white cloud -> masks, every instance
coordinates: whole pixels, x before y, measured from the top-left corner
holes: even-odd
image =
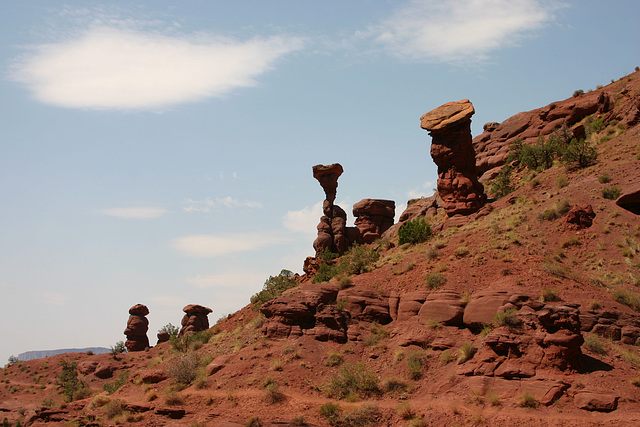
[[[250,251],[276,244],[280,244],[285,241],[282,237],[272,234],[241,234],[222,236],[202,234],[200,235],[190,235],[174,239],[171,243],[172,248],[186,255],[205,258],[214,257],[236,252]]]
[[[220,273],[222,274],[206,275],[197,275],[194,277],[187,279],[188,282],[199,288],[204,289],[213,287],[220,288],[245,289],[260,287],[268,277],[263,274],[253,273]]]
[[[372,30],[376,40],[384,45],[393,55],[413,60],[425,60],[441,62],[471,62],[486,59],[489,52],[505,46],[513,45],[528,33],[541,27],[553,18],[553,12],[562,6],[558,2],[538,0],[412,0],[410,4],[395,11],[390,18]]]
[[[323,215],[322,208],[323,202],[321,201],[310,207],[306,207],[299,210],[292,211],[288,211],[283,218],[283,224],[285,228],[291,231],[313,235],[317,234],[317,230],[316,228],[322,215]]]
[[[184,202],[183,210],[189,212],[195,212],[208,213],[216,206],[223,206],[229,208],[261,208],[262,206],[261,202],[239,200],[230,196],[222,198],[216,198],[215,200],[208,198],[202,200],[186,199]]]
[[[286,54],[301,49],[303,43],[299,38],[276,36],[264,38],[257,37],[244,41],[212,36],[167,35],[137,29],[135,22],[128,22],[129,28],[123,28],[122,23],[92,27],[70,39],[54,43],[35,46],[32,52],[17,61],[13,66],[12,79],[26,85],[36,99],[44,103],[70,108],[81,108],[102,110],[117,109],[128,110],[157,109],[180,103],[197,101],[204,98],[221,96],[236,88],[256,86],[255,78],[273,67],[274,62]]]
[[[437,181],[428,181],[419,187],[410,190],[406,193],[410,199],[414,199],[424,197],[429,197],[434,194],[434,189]]]
[[[160,208],[152,207],[129,207],[127,208],[117,208],[103,209],[98,211],[98,213],[105,215],[123,218],[131,219],[144,219],[155,218],[160,216],[164,214],[166,210]]]

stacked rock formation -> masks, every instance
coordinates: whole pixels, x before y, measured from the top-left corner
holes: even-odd
[[[438,168],[438,192],[444,204],[444,209],[449,217],[456,215],[468,215],[477,211],[485,204],[486,198],[483,186],[478,180],[476,165],[475,152],[473,146],[470,126],[471,122],[470,118],[475,112],[474,108],[470,101],[465,99],[457,102],[449,102],[427,113],[421,117],[421,127],[428,131],[432,138],[431,155]]]
[[[129,317],[126,328],[124,332],[127,338],[125,345],[129,352],[142,351],[149,347],[149,341],[147,335],[149,321],[145,316],[149,314],[148,308],[142,304],[136,304],[129,309]]]
[[[178,335],[179,336],[188,335],[209,329],[208,314],[212,312],[212,309],[199,305],[191,304],[184,307],[183,310],[185,313],[181,322],[182,327]]]
[[[343,167],[337,163],[330,165],[319,165],[313,166],[313,175],[320,183],[325,193],[325,200],[323,204],[323,215],[317,227],[318,232],[318,236],[313,245],[317,255],[324,250],[328,250],[335,253],[342,254],[348,249],[346,233],[346,215],[345,211],[334,203],[336,195],[338,183],[338,179],[343,172]]]
[[[353,214],[356,218],[355,225],[358,230],[358,243],[363,243],[368,244],[373,242],[377,239],[394,224],[395,208],[395,202],[390,200],[370,199],[364,199],[353,205]]]

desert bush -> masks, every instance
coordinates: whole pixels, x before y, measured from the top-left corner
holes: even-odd
[[[364,364],[357,364],[345,363],[340,368],[338,372],[331,376],[324,386],[325,393],[330,397],[335,397],[340,399],[344,399],[348,397],[365,397],[379,392],[378,380],[375,374],[368,370]]]
[[[180,337],[177,336],[169,339],[169,341],[172,348],[177,351],[182,352],[186,352],[199,349],[202,345],[208,343],[213,335],[213,333],[210,329],[192,334],[187,334]]]
[[[399,378],[391,377],[392,378],[387,378],[382,381],[382,390],[387,393],[395,394],[399,394],[406,393],[410,388],[406,381]]]
[[[568,184],[568,180],[566,176],[564,175],[558,175],[555,181],[555,185],[558,189],[566,187]]]
[[[614,200],[621,196],[621,190],[619,187],[615,186],[610,186],[612,187],[603,188],[601,191],[602,195],[605,199]]]
[[[440,355],[440,360],[443,365],[446,365],[452,362],[456,359],[456,355],[452,352],[449,350],[444,350]]]
[[[279,385],[276,383],[272,383],[264,388],[264,399],[267,403],[272,404],[278,403],[284,401],[286,397],[279,389]]]
[[[79,398],[88,397],[87,393],[90,394],[90,390],[87,385],[82,379],[78,378],[77,363],[74,361],[63,360],[61,360],[62,371],[56,377],[55,383],[58,390],[64,397],[67,402],[70,402]]]
[[[603,355],[607,353],[607,348],[604,342],[595,334],[590,333],[585,336],[584,342],[582,346],[588,350],[594,353],[598,354]]]
[[[339,422],[342,410],[338,404],[331,402],[322,405],[319,410],[321,415],[322,416],[327,419],[327,420],[331,426],[335,426]]]
[[[379,341],[389,336],[389,332],[384,326],[380,325],[376,322],[372,322],[369,327],[371,334],[364,338],[363,343],[368,346],[373,346],[378,345]]]
[[[200,358],[196,353],[192,355],[185,355],[174,359],[168,369],[168,373],[171,378],[178,383],[186,386],[196,379],[198,373]]]
[[[473,358],[477,350],[477,348],[472,344],[468,342],[464,343],[459,352],[458,359],[458,364],[461,364]]]
[[[127,349],[125,343],[122,341],[118,341],[115,345],[110,348],[110,354],[111,354],[113,358],[117,360],[117,356],[120,354],[126,353]]]
[[[103,412],[104,416],[108,419],[112,419],[120,415],[124,412],[124,406],[122,400],[116,399],[105,404],[103,408]]]
[[[163,333],[165,332],[169,334],[170,338],[174,338],[178,336],[179,330],[179,328],[175,326],[170,323],[168,323],[160,329],[159,328],[158,333]]]
[[[609,183],[611,180],[610,176],[608,174],[604,174],[598,177],[598,181],[603,184]]]
[[[521,407],[532,408],[538,408],[539,404],[538,400],[531,394],[528,392],[524,392],[522,396],[521,396],[519,400],[519,404]]]
[[[427,354],[423,351],[419,350],[417,351],[413,351],[408,353],[405,358],[405,364],[410,378],[415,380],[421,378],[423,369],[428,359]]]
[[[599,301],[594,299],[595,300],[590,300],[587,306],[590,310],[597,310],[601,308],[601,305]]]
[[[409,420],[414,418],[416,416],[416,412],[410,402],[402,402],[396,407],[396,411],[401,418],[405,420]]]
[[[344,359],[341,353],[334,351],[328,351],[327,356],[323,359],[323,363],[325,366],[332,367],[337,366],[343,363]]]
[[[516,308],[509,308],[505,310],[498,313],[494,316],[493,323],[497,326],[502,326],[515,327],[520,326],[521,322],[517,315],[518,309]]]
[[[584,90],[580,89],[574,91],[572,96],[575,98],[576,97],[578,97],[584,94]]]
[[[262,423],[259,417],[251,417],[245,422],[244,426],[247,427],[261,427],[262,425]]]
[[[640,294],[638,294],[624,290],[619,290],[612,293],[615,300],[630,307],[636,311],[640,311]]]
[[[432,289],[436,289],[445,284],[446,282],[446,278],[442,273],[438,272],[431,272],[433,273],[428,273],[425,278],[425,282],[426,286]]]
[[[590,143],[583,139],[572,139],[570,143],[563,147],[562,152],[561,162],[566,165],[570,169],[579,169],[588,167],[596,163],[597,159],[597,151]]]
[[[184,404],[184,400],[183,396],[176,392],[168,392],[164,397],[164,403],[169,406],[175,406],[182,405]]]
[[[349,412],[345,412],[341,415],[341,419],[338,425],[348,427],[362,427],[376,424],[380,416],[380,412],[376,405],[368,402],[360,406],[355,408]]]
[[[406,243],[414,244],[426,241],[431,237],[432,232],[431,227],[424,217],[419,217],[405,222],[398,231],[399,245],[402,245]]]
[[[297,282],[292,271],[284,269],[276,276],[270,276],[265,282],[261,291],[252,296],[250,300],[255,309],[259,308],[263,303],[271,300],[277,297],[286,290],[296,286]]]
[[[361,274],[369,270],[370,266],[374,264],[379,258],[379,253],[373,249],[365,245],[354,245],[341,257],[337,261],[323,262],[320,266],[318,272],[311,283],[321,283],[326,282],[337,276],[345,276]],[[345,279],[349,281],[345,286],[350,286],[350,279]]]
[[[127,382],[129,378],[129,371],[119,372],[117,379],[111,382],[108,382],[103,385],[103,390],[107,391],[108,394],[111,395]]]
[[[457,258],[462,258],[467,256],[470,252],[467,246],[461,246],[457,248],[456,248],[453,253]]]
[[[560,301],[561,299],[558,290],[549,288],[546,288],[541,291],[541,298],[540,296],[541,301],[546,302],[551,302]]]
[[[504,166],[497,175],[491,183],[490,190],[492,197],[498,199],[507,195],[515,190],[515,188],[512,184],[512,180],[511,176],[512,172],[512,168],[508,166]]]
[[[599,133],[605,129],[606,125],[602,117],[589,116],[585,120],[585,129],[587,136]]]

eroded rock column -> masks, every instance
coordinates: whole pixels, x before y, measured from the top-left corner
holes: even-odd
[[[421,117],[421,127],[429,132],[432,138],[431,155],[438,168],[438,179],[437,188],[440,196],[444,203],[444,209],[449,217],[456,215],[469,215],[479,210],[486,201],[483,185],[478,181],[471,131],[471,117],[475,112],[474,108],[470,101],[465,99],[460,101],[447,103],[427,113]]]
[[[318,232],[318,236],[313,245],[316,252],[316,257],[321,252],[327,249],[334,253],[343,254],[348,248],[347,238],[345,234],[346,224],[346,212],[334,203],[336,195],[338,183],[338,179],[343,172],[343,167],[337,163],[330,165],[319,165],[313,166],[313,175],[320,183],[325,193],[325,200],[323,204],[323,214],[317,228]]]
[[[208,314],[214,310],[204,306],[193,304],[191,304],[184,307],[183,310],[185,313],[181,322],[182,327],[179,333],[179,336],[190,334],[192,334],[209,329]]]
[[[129,317],[126,328],[124,332],[127,338],[125,345],[129,352],[142,351],[149,347],[149,341],[147,335],[149,321],[145,316],[149,314],[148,308],[142,304],[137,304],[129,309]]]

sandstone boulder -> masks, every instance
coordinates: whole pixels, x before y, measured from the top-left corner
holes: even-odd
[[[593,220],[596,215],[591,205],[587,205],[583,206],[575,206],[570,209],[565,218],[566,223],[575,227],[579,229],[589,228],[593,224]]]
[[[610,412],[617,409],[619,397],[608,393],[601,393],[586,391],[577,393],[574,397],[574,403],[578,408],[590,411]]]

